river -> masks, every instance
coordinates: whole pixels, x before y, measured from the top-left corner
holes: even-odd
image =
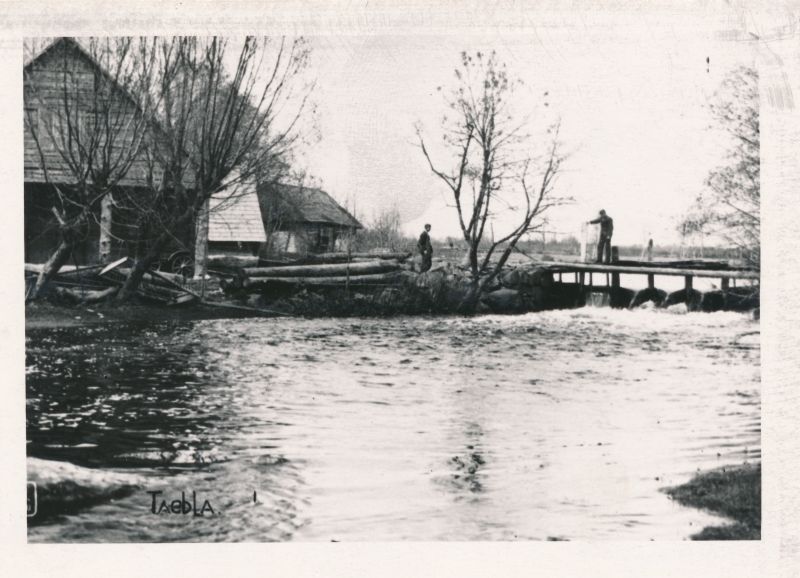
[[[696,471],[760,459],[760,357],[758,323],[739,313],[679,314],[667,311],[587,308],[509,316],[360,319],[256,319],[119,325],[32,331],[27,334],[27,431],[29,456],[142,477],[143,487],[129,495],[28,527],[30,542],[131,541],[527,540],[564,539],[680,540],[721,519],[672,502],[662,490],[689,480]],[[153,495],[172,500],[194,491],[198,502],[207,500],[214,512],[201,517],[152,512]]]

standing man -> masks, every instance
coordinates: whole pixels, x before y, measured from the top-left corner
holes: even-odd
[[[650,238],[646,247],[642,253],[642,258],[646,258],[646,261],[652,261],[654,243],[652,238]]]
[[[601,209],[597,218],[588,222],[590,224],[600,224],[600,233],[597,248],[596,264],[601,262],[610,263],[611,259],[611,240],[613,233],[613,219],[606,215],[605,211]]]
[[[417,248],[422,258],[420,272],[426,272],[431,268],[432,262],[432,246],[429,234],[431,228],[431,224],[425,224],[424,229],[419,238]]]

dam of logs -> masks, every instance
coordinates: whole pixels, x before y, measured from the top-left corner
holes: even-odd
[[[685,304],[687,311],[752,310],[759,307],[758,270],[732,267],[727,262],[702,260],[680,261],[641,261],[619,260],[605,264],[530,259],[528,262],[505,268],[495,281],[485,287],[476,312],[489,313],[510,313],[590,305],[620,308],[634,308],[647,304],[656,308]],[[434,308],[432,312],[446,312],[464,293],[470,282],[468,273],[445,260],[435,261],[430,271],[420,273],[411,253],[365,253],[341,254],[335,253],[307,257],[294,262],[259,262],[258,266],[240,267],[222,283],[223,289],[231,295],[257,296],[262,306],[273,300],[302,293],[333,297],[344,292],[383,302],[396,301],[398,295],[416,291],[437,292],[441,307]],[[670,292],[660,289],[655,281],[665,277],[683,277],[683,288]],[[647,287],[636,290],[626,288],[620,283],[622,275],[646,277]],[[695,288],[695,279],[715,279],[709,290]]]

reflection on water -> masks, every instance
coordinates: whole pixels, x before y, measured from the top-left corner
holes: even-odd
[[[29,333],[27,347],[28,455],[105,470],[135,472],[146,484],[133,495],[29,527],[31,541],[610,539],[684,539],[715,518],[674,504],[658,489],[686,481],[696,470],[760,459],[759,347],[757,338],[735,338],[759,327],[743,315],[730,313],[675,315],[662,311],[617,311],[590,308],[507,317],[457,318],[218,320],[191,323],[114,326]],[[199,501],[210,500],[215,516],[152,515],[149,490],[172,500],[195,491]]]

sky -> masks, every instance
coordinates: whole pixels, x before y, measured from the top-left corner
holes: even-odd
[[[431,174],[414,133],[418,124],[429,141],[438,140],[445,102],[437,87],[451,87],[461,51],[495,50],[511,75],[523,81],[517,105],[538,126],[560,117],[561,139],[568,156],[557,184],[557,194],[574,198],[574,203],[551,212],[546,230],[580,236],[582,222],[595,217],[601,207],[615,220],[615,239],[618,244],[641,243],[651,236],[657,244],[679,242],[677,223],[700,191],[708,171],[723,162],[728,140],[714,124],[707,106],[725,75],[738,65],[754,65],[752,43],[735,39],[740,22],[659,13],[610,15],[584,12],[579,19],[560,20],[551,12],[519,33],[455,34],[430,35],[318,36],[309,38],[313,50],[308,72],[315,74],[318,140],[308,145],[299,159],[323,187],[367,224],[380,212],[395,206],[399,209],[405,233],[416,234],[427,221],[433,225],[433,237],[461,236],[457,218],[445,185]],[[498,230],[510,223],[508,215],[499,217]],[[447,167],[444,151],[436,150],[437,160]]]
[[[344,34],[306,37],[312,52],[304,80],[314,80],[314,138],[300,147],[297,165],[368,226],[381,211],[398,208],[405,233],[415,235],[431,222],[433,238],[462,236],[449,189],[432,174],[420,149],[415,129],[419,125],[438,167],[452,167],[447,151],[437,147],[446,105],[444,96],[454,85],[461,52],[495,51],[512,77],[523,81],[513,104],[520,115],[531,118],[531,152],[541,152],[543,128],[560,118],[562,150],[567,153],[554,192],[575,201],[548,213],[545,230],[581,238],[581,226],[602,208],[614,219],[617,244],[681,242],[677,226],[703,188],[708,171],[723,163],[730,141],[714,122],[708,107],[724,76],[739,65],[755,65],[757,54],[742,29],[752,25],[709,5],[706,15],[695,8],[684,13],[674,10],[541,12],[541,17],[499,32],[490,28],[483,34],[444,31],[440,34]],[[496,217],[495,234],[516,223],[515,216],[507,213]],[[240,41],[233,38],[229,54],[233,64]]]

